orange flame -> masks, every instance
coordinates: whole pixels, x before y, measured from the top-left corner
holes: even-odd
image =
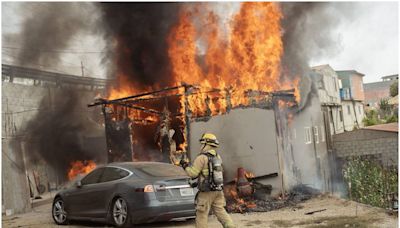
[[[192,113],[203,114],[208,110],[211,115],[223,113],[228,105],[232,108],[249,103],[246,93],[248,91],[272,91],[289,89],[298,87],[299,80],[283,81],[281,66],[281,59],[283,52],[282,31],[281,24],[282,14],[278,3],[262,2],[247,2],[241,4],[240,10],[232,17],[229,25],[228,34],[223,34],[219,17],[211,10],[200,10],[195,7],[183,9],[180,13],[178,22],[171,30],[167,38],[169,59],[171,63],[173,80],[170,84],[172,86],[184,83],[197,86],[197,91],[188,97],[188,104]],[[150,88],[146,88],[128,80],[126,75],[117,75],[119,86],[111,89],[109,99],[119,98],[142,92],[148,92],[155,89],[160,85],[154,85]],[[194,20],[199,21],[200,26],[194,24]],[[207,45],[199,45],[200,40]],[[298,99],[298,90],[294,93]],[[217,91],[209,92],[213,89]],[[227,98],[229,94],[229,104]],[[196,28],[201,27],[200,31]]]
[[[68,172],[68,180],[73,180],[77,175],[82,174],[86,174],[90,172],[94,169],[96,168],[96,166],[95,162],[91,160],[85,161],[78,161],[80,160],[73,162],[72,161],[70,170]]]
[[[186,84],[195,86],[187,91],[179,90],[179,94],[186,94],[180,97],[180,114],[186,114],[185,109],[189,110],[192,117],[211,116],[225,113],[228,109],[266,101],[271,98],[265,92],[270,92],[295,88],[296,101],[299,101],[299,93],[298,89],[299,79],[287,80],[281,66],[281,60],[284,50],[282,38],[283,31],[281,26],[282,14],[279,4],[268,2],[244,2],[237,13],[231,17],[226,32],[222,25],[219,16],[210,9],[206,9],[207,4],[203,4],[199,7],[185,7],[181,10],[177,24],[172,27],[167,37],[168,51],[172,76],[168,86],[174,86]],[[130,81],[128,75],[119,72],[117,76],[118,86],[110,89],[108,99],[115,99],[141,93],[153,91],[162,87],[159,83],[149,86],[142,85],[137,82]],[[145,125],[160,119],[151,114],[146,114],[138,110],[129,110],[128,116],[132,120],[138,120]],[[186,144],[186,134],[183,134],[183,143],[178,144],[178,148],[183,149]],[[119,51],[124,51],[124,45],[120,44]],[[182,118],[182,124],[185,125],[187,120]],[[153,97],[149,95],[144,98]]]

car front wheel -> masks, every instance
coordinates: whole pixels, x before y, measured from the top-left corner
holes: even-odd
[[[56,224],[61,225],[66,225],[68,222],[67,213],[65,210],[65,205],[64,201],[60,198],[58,198],[54,200],[52,210],[52,216]]]
[[[111,208],[111,212],[112,220],[113,224],[117,227],[132,227],[132,224],[130,224],[130,217],[128,211],[128,205],[124,198],[119,197],[114,200]]]

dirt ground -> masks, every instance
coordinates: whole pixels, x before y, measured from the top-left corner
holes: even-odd
[[[316,227],[331,227],[335,228],[356,227],[368,227],[391,228],[398,227],[398,216],[386,214],[385,210],[329,196],[319,196],[295,206],[269,212],[241,214],[232,214],[232,217],[238,227],[269,227],[273,228],[284,227],[303,227],[307,228]],[[49,204],[35,208],[33,212],[17,215],[7,217],[3,216],[2,222],[2,226],[6,228],[26,227],[41,228],[57,227],[52,220],[50,212],[51,205]],[[194,227],[194,220],[180,222],[170,222],[141,225],[138,227],[178,227],[183,228],[190,227]],[[108,227],[101,224],[85,223],[74,223],[64,227],[68,228],[85,227]],[[209,216],[209,228],[218,228],[222,227],[214,216]],[[322,210],[322,211],[307,215],[305,213]]]

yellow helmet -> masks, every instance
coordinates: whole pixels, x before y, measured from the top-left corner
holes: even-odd
[[[214,147],[218,147],[219,146],[219,142],[214,134],[208,133],[204,133],[206,134],[203,134],[200,140],[199,140],[201,144],[206,144]]]

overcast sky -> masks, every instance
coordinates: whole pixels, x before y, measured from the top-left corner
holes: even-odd
[[[354,14],[351,19],[337,27],[337,43],[336,52],[332,55],[317,59],[313,59],[310,65],[330,64],[336,70],[346,70],[353,69],[365,74],[364,82],[380,81],[382,76],[393,74],[398,74],[399,62],[398,56],[399,48],[398,44],[399,40],[399,2],[359,2],[354,5]],[[17,45],[11,41],[3,39],[5,35],[11,33],[18,33],[21,24],[23,20],[19,7],[21,3],[8,3],[2,2],[2,63],[13,63],[14,56],[16,56],[15,51],[3,48]],[[99,77],[105,74],[105,70],[101,63],[101,54],[92,53],[86,54],[65,54],[62,58],[63,66],[58,66],[57,70],[68,73],[81,75],[80,63],[84,63],[87,75],[93,75]],[[69,50],[100,51],[104,49],[104,42],[102,42],[101,37],[94,37],[88,34],[84,34],[72,40]]]

